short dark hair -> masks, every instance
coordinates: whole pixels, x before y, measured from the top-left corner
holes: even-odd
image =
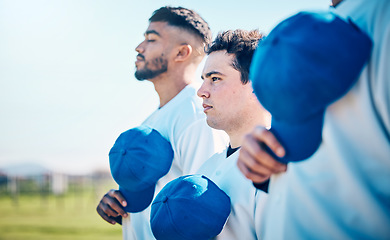
[[[214,41],[206,48],[206,52],[208,55],[213,52],[217,51],[226,50],[230,54],[234,54],[235,56],[232,66],[241,73],[241,80],[243,84],[249,83],[249,72],[250,66],[254,52],[260,40],[265,36],[257,30],[252,30],[250,31],[239,29],[236,30],[230,30],[218,33],[218,34]]]
[[[155,11],[149,19],[150,22],[167,22],[169,25],[178,27],[186,30],[195,34],[195,35],[200,37],[205,44],[209,44],[211,42],[212,34],[207,22],[197,13],[195,11],[181,7],[174,7],[167,6],[159,8]]]

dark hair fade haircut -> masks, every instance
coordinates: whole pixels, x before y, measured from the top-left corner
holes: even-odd
[[[179,27],[191,32],[200,37],[205,44],[209,44],[211,42],[212,34],[207,22],[198,14],[195,11],[181,7],[175,7],[165,6],[157,9],[149,19],[150,22],[167,22],[169,25]]]
[[[208,55],[213,52],[217,51],[226,50],[230,54],[236,55],[232,64],[233,68],[237,70],[241,73],[241,81],[244,85],[249,82],[249,72],[250,66],[254,52],[260,40],[264,39],[264,35],[257,30],[245,31],[247,30],[236,29],[238,30],[230,30],[218,33],[218,34],[214,41],[206,48],[206,52]]]

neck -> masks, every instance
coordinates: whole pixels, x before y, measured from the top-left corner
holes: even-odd
[[[231,148],[237,148],[241,146],[244,138],[246,134],[250,133],[250,131],[257,125],[255,124],[249,127],[245,127],[245,129],[241,129],[236,131],[233,131],[229,133],[227,133],[229,137],[230,141]]]
[[[159,108],[161,108],[176,96],[181,91],[189,84],[194,80],[195,71],[184,70],[177,69],[179,70],[164,73],[155,78],[150,80],[154,85],[155,89],[158,94],[160,102]]]
[[[261,106],[256,104],[251,108],[252,110],[244,117],[242,117],[239,126],[236,126],[229,130],[231,131],[226,131],[229,137],[231,146],[232,148],[236,148],[241,146],[245,136],[251,132],[255,127],[259,125],[265,127],[269,127],[271,123],[271,115]]]

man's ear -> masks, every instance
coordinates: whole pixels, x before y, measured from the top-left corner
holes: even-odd
[[[193,51],[193,49],[191,45],[187,44],[183,44],[178,47],[178,49],[177,53],[175,57],[175,61],[181,61],[179,62],[185,61],[190,57]]]

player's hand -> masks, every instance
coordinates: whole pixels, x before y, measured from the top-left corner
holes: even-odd
[[[122,217],[127,217],[128,215],[123,209],[127,204],[123,195],[117,190],[112,189],[106,193],[101,200],[98,205],[96,209],[98,213],[103,219],[109,223],[113,224],[117,223],[121,224],[122,222]]]
[[[241,147],[237,164],[242,173],[249,179],[256,183],[261,183],[269,179],[271,175],[287,171],[287,165],[279,162],[270,155],[263,146],[266,146],[274,152],[276,156],[281,157],[285,156],[285,151],[274,135],[268,130],[262,127],[258,126],[249,134],[245,136],[243,143]]]

